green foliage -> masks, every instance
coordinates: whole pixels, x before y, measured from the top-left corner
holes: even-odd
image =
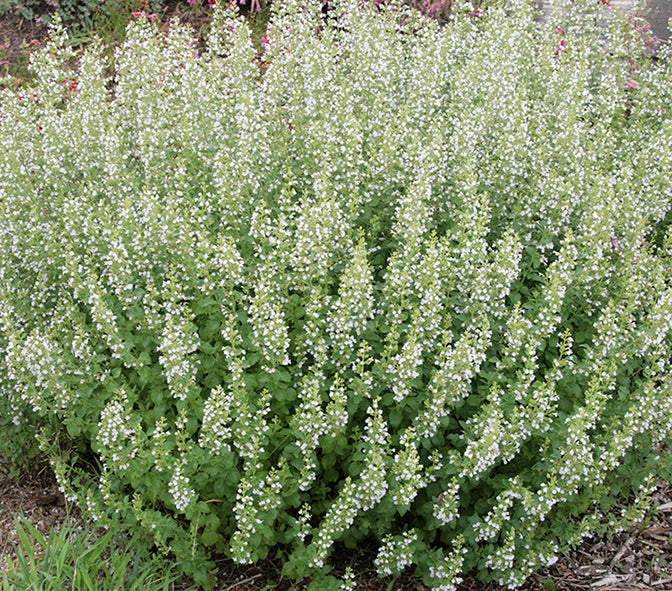
[[[37,422],[31,413],[17,420],[18,425],[13,422],[14,417],[17,417],[15,405],[8,405],[3,398],[0,402],[0,429],[2,433],[0,440],[0,470],[11,480],[18,481],[39,453],[39,447],[33,433],[37,430]],[[11,457],[11,462],[5,459]]]
[[[100,0],[57,0],[57,10],[63,21],[69,24],[75,24],[89,28],[92,24],[94,15],[97,11],[101,10],[105,3]]]
[[[24,519],[16,519],[16,526],[19,542],[16,548],[16,558],[9,563],[8,568],[0,573],[0,590],[5,591],[61,591],[73,589],[84,591],[168,591],[181,587],[176,587],[177,575],[162,563],[134,548],[133,540],[124,544],[116,542],[111,531],[99,536],[91,532],[85,532],[72,525],[66,525],[59,529],[51,529],[47,535]]]
[[[284,575],[336,586],[328,561],[334,545],[378,544],[376,567],[383,576],[414,568],[431,587],[451,589],[467,569],[512,586],[602,525],[625,527],[642,515],[657,471],[670,471],[659,455],[672,429],[670,354],[672,315],[671,61],[666,49],[655,63],[639,59],[641,42],[616,12],[588,3],[540,25],[527,4],[518,1],[480,14],[467,4],[454,6],[449,25],[442,27],[398,3],[374,8],[344,0],[325,19],[320,3],[275,5],[261,46],[233,10],[217,9],[204,52],[179,25],[162,38],[147,19],[139,19],[115,55],[115,80],[106,80],[101,46],[92,46],[71,70],[67,38],[56,29],[48,48],[31,56],[35,83],[28,94],[3,91],[0,106],[0,251],[0,344],[3,350],[2,406],[22,435],[38,427],[40,449],[49,455],[64,492],[100,524],[126,528],[185,562],[181,567],[198,585],[212,585],[213,556],[224,554],[241,564],[281,556]],[[640,499],[631,514],[610,515],[614,498],[633,493]]]
[[[43,19],[48,20],[47,15],[43,14],[44,10],[44,4],[43,0],[0,0],[0,14],[5,14],[14,11],[27,20],[32,21],[39,19]]]

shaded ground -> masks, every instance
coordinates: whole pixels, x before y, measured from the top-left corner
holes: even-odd
[[[11,12],[0,15],[0,72],[6,74],[27,61],[26,49],[37,42],[41,44],[46,40],[48,32],[46,25],[27,20],[17,13]]]
[[[672,589],[672,485],[660,481],[658,491],[653,495],[651,523],[640,529],[632,528],[610,540],[598,538],[586,540],[578,549],[560,556],[558,562],[550,568],[532,575],[522,589],[526,591],[545,589],[561,591],[663,591]],[[20,483],[13,483],[0,471],[0,571],[6,567],[6,561],[14,558],[14,545],[17,541],[15,517],[22,515],[45,534],[66,523],[86,525],[76,507],[67,506],[47,462],[36,463],[32,472],[25,475]],[[285,591],[305,588],[303,584],[297,585],[281,576],[279,563],[267,560],[255,565],[238,566],[228,561],[221,561],[217,590],[222,591],[258,591],[270,584],[269,588]],[[368,551],[352,552],[340,551],[334,557],[334,575],[342,574],[346,566],[351,565],[356,575],[357,589],[365,591],[416,591],[428,589],[419,579],[409,576],[377,578],[373,564],[374,553]],[[467,576],[457,591],[503,591],[497,584],[484,585],[472,576]]]

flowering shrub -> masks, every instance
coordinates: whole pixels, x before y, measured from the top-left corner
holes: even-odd
[[[15,441],[36,427],[66,495],[101,523],[144,531],[158,549],[178,555],[197,582],[208,585],[215,553],[249,564],[277,552],[289,577],[326,576],[333,545],[378,544],[377,569],[387,575],[412,566],[435,589],[453,589],[462,573],[476,567],[481,578],[515,586],[565,547],[609,522],[616,528],[636,517],[609,514],[615,495],[649,495],[655,475],[666,475],[672,418],[670,354],[672,322],[672,120],[672,70],[667,49],[655,63],[641,60],[638,37],[618,14],[591,1],[540,25],[525,2],[483,12],[458,4],[445,28],[397,3],[366,8],[357,0],[340,0],[325,20],[320,4],[291,0],[275,8],[261,48],[253,46],[246,24],[231,11],[217,9],[204,53],[179,25],[161,37],[148,19],[137,18],[116,56],[111,80],[96,45],[79,58],[74,71],[62,30],[55,29],[48,47],[32,56],[35,86],[0,94],[0,272],[1,420]]]

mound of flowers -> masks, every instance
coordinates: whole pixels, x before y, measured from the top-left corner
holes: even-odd
[[[514,587],[567,546],[602,528],[622,528],[638,516],[609,513],[616,497],[635,494],[644,508],[657,476],[668,474],[672,414],[672,212],[672,68],[667,48],[645,60],[637,28],[602,3],[586,0],[540,24],[525,1],[481,10],[459,3],[445,27],[396,2],[373,7],[351,0],[331,2],[277,2],[261,47],[254,46],[246,23],[231,10],[217,7],[204,49],[178,24],[163,36],[149,19],[137,18],[113,59],[96,43],[76,57],[57,26],[47,47],[32,56],[33,84],[0,93],[0,428],[0,451],[19,456],[33,440],[49,456],[66,495],[101,524],[145,533],[146,543],[180,559],[183,570],[201,585],[212,585],[215,555],[250,564],[274,553],[290,578],[312,577],[322,589],[342,583],[328,576],[333,548],[372,544],[381,576],[411,568],[433,588],[452,590],[467,570]]]

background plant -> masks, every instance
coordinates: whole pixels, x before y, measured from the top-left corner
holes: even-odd
[[[5,14],[13,10],[29,21],[33,21],[38,19],[42,20],[43,19],[48,20],[48,17],[45,13],[45,3],[41,0],[20,0],[16,1],[12,0],[0,0],[0,14]]]
[[[670,376],[670,210],[671,70],[667,48],[654,61],[618,59],[641,54],[641,40],[608,8],[585,2],[547,24],[535,23],[530,5],[516,2],[482,13],[467,3],[454,6],[449,26],[442,27],[400,3],[373,8],[344,0],[325,17],[319,2],[276,5],[260,46],[234,10],[217,9],[204,53],[186,30],[176,25],[162,38],[148,19],[140,17],[115,55],[116,77],[108,81],[95,44],[79,59],[76,72],[62,65],[73,58],[63,31],[54,31],[52,45],[31,57],[36,83],[28,92],[3,91],[0,104],[0,159],[0,336],[3,355],[1,406],[18,431],[40,428],[39,446],[49,455],[64,492],[101,524],[128,528],[147,544],[186,560],[182,568],[200,584],[212,584],[213,554],[223,553],[241,564],[277,554],[287,576],[325,579],[334,545],[378,544],[377,569],[385,575],[413,566],[435,588],[452,589],[466,569],[514,586],[564,548],[599,528],[615,495],[650,494],[651,476],[669,474]]]

